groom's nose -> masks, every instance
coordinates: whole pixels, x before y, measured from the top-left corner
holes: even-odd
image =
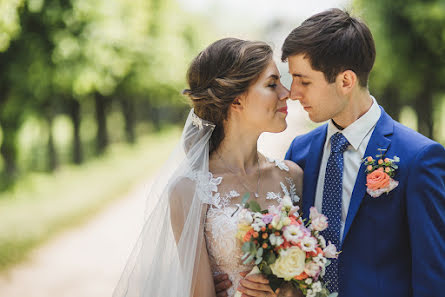
[[[294,100],[300,100],[302,98],[302,94],[298,87],[296,83],[292,83],[290,91],[289,99]]]

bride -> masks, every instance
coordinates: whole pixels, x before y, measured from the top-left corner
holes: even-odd
[[[161,297],[186,296],[201,297],[216,296],[213,277],[225,273],[232,284],[231,288],[217,296],[234,296],[240,282],[244,284],[240,272],[249,271],[253,266],[242,265],[241,245],[235,237],[242,196],[246,193],[264,209],[271,205],[277,205],[285,195],[290,196],[297,205],[302,192],[302,181],[303,173],[300,167],[290,161],[281,161],[268,158],[257,151],[257,140],[263,132],[282,132],[286,127],[288,90],[281,84],[278,69],[273,61],[271,48],[266,43],[227,38],[213,42],[192,61],[187,74],[189,88],[183,91],[190,98],[193,107],[186,122],[180,145],[163,169],[150,194],[147,203],[155,206],[153,211],[148,215],[142,232],[113,296],[118,297],[126,296]],[[244,296],[278,296],[267,284],[262,284],[259,289],[246,291],[242,286]],[[282,288],[279,296],[293,296],[298,294],[291,288]]]

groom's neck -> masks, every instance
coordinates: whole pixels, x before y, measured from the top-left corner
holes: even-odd
[[[337,128],[341,130],[347,127],[353,123],[367,112],[372,106],[373,100],[369,93],[368,89],[360,89],[359,91],[355,92],[351,96],[348,100],[348,103],[340,113],[331,119],[333,123]]]

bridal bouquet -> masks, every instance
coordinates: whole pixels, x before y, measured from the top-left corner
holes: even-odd
[[[320,233],[328,227],[327,217],[317,212],[315,207],[310,208],[310,220],[305,223],[298,212],[299,208],[293,206],[291,198],[286,195],[278,206],[272,206],[265,210],[261,210],[257,202],[253,201],[247,202],[250,194],[246,194],[243,198],[244,207],[240,213],[237,236],[243,243],[242,250],[244,254],[242,258],[244,264],[254,263],[256,265],[251,273],[263,273],[268,279],[271,287],[274,291],[285,282],[290,282],[302,291],[305,296],[314,297],[337,296],[337,292],[330,294],[322,279],[325,273],[326,266],[330,263],[329,258],[337,258],[339,254],[334,244],[327,243]],[[238,291],[236,296],[241,295]]]

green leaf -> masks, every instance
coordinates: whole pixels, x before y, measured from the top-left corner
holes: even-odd
[[[274,275],[270,275],[268,278],[269,280],[269,284],[272,289],[274,292],[283,284],[284,280],[285,279],[278,278]]]
[[[263,251],[264,251],[262,247],[258,249],[256,255],[258,257],[262,257],[263,255]]]
[[[263,260],[263,258],[262,257],[258,257],[256,261],[255,260],[255,265],[259,265]]]
[[[261,212],[261,208],[259,204],[255,201],[251,201],[250,204],[250,209],[254,212]]]
[[[244,205],[246,205],[247,202],[250,197],[250,193],[248,192],[243,195],[241,204]],[[247,208],[248,208],[248,206],[244,206]]]
[[[265,264],[264,264],[261,269],[261,270],[264,274],[269,275],[273,274],[273,273],[269,265]]]
[[[275,263],[276,259],[276,257],[274,253],[267,253],[267,256],[266,254],[265,259],[268,265],[270,265],[274,263]]]
[[[248,241],[250,242],[245,242],[242,247],[242,251],[246,253],[249,253],[250,254],[252,246],[253,245],[252,242]]]

